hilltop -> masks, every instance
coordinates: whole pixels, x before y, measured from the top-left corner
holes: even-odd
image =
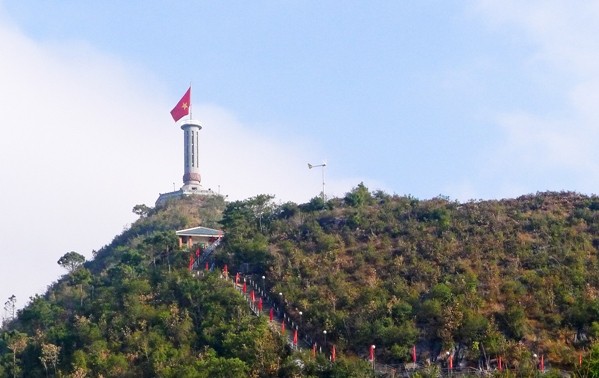
[[[367,361],[370,345],[376,345],[376,360],[400,369],[412,362],[415,350],[418,364],[447,367],[449,355],[457,368],[475,367],[496,369],[499,356],[509,368],[524,374],[534,370],[541,355],[549,366],[574,372],[582,356],[584,370],[593,367],[595,341],[599,335],[599,286],[597,250],[599,246],[599,198],[568,192],[531,194],[514,199],[460,202],[441,197],[426,200],[369,191],[362,183],[344,196],[325,201],[319,196],[304,204],[277,203],[268,194],[226,204],[222,197],[188,198],[169,202],[159,208],[135,207],[139,220],[94,255],[94,259],[72,269],[5,324],[2,332],[0,374],[22,376],[234,376],[371,376]],[[224,266],[259,285],[292,322],[301,328],[300,336],[325,348],[314,359],[309,352],[295,353],[265,317],[254,317],[242,295],[222,278]],[[179,248],[174,231],[199,225],[225,230],[225,239],[211,258],[212,272],[188,272],[190,251]],[[333,344],[338,356],[334,365],[328,362]]]

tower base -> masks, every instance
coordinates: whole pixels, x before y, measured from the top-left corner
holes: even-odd
[[[158,198],[156,201],[155,206],[158,207],[165,204],[169,200],[181,198],[189,196],[212,196],[219,195],[210,189],[206,190],[202,189],[199,185],[184,185],[181,189],[176,191],[165,193],[160,193]]]

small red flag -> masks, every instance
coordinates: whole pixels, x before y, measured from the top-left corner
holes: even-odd
[[[499,371],[502,371],[502,358],[500,355],[498,358],[498,367]]]
[[[294,330],[293,343],[296,347],[298,343],[298,330],[296,329]]]
[[[243,290],[244,295],[247,291],[247,285],[245,281],[244,280],[243,289]]]
[[[544,364],[544,355],[541,355],[540,365],[540,369],[542,373],[543,372],[545,371]]]
[[[281,331],[284,335],[285,333],[285,322],[284,320],[281,324]]]
[[[253,289],[251,291],[251,299],[252,303],[255,302],[255,293]]]
[[[453,368],[453,355],[450,355],[449,358],[449,369],[452,370]]]
[[[174,108],[170,112],[175,122],[179,120],[190,113],[191,97],[191,87],[190,86],[181,99]]]
[[[579,366],[583,365],[582,364],[582,353],[579,353]]]
[[[260,296],[258,303],[258,308],[259,312],[262,312],[263,304],[262,296],[261,298]]]
[[[370,361],[374,362],[374,357],[375,345],[371,345],[370,348]]]
[[[312,350],[312,356],[314,357],[316,356],[316,352],[317,346],[316,341],[313,345]]]
[[[200,248],[199,247],[196,251],[196,257],[198,257],[199,259],[201,252]]]
[[[189,266],[189,271],[191,271],[193,269],[194,259],[193,255],[190,255]]]
[[[335,362],[336,356],[336,350],[335,345],[332,346],[331,361],[334,362]]]
[[[273,320],[273,314],[274,312],[272,306],[269,312],[269,319],[271,323]]]
[[[412,349],[412,355],[413,363],[416,363],[416,349],[415,344]]]

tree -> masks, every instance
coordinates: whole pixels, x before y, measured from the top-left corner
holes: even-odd
[[[56,369],[61,348],[59,346],[49,343],[43,343],[41,346],[41,354],[40,359],[46,371],[46,376],[48,371],[48,366],[51,365],[54,370],[55,375],[56,373]]]
[[[347,205],[358,208],[371,203],[372,201],[372,197],[367,187],[361,182],[357,187],[353,188],[351,192],[347,193],[344,199]]]
[[[26,347],[28,342],[28,338],[26,334],[14,330],[4,334],[4,336],[7,348],[12,351],[13,357],[13,377],[16,377],[18,372],[17,363],[17,354],[20,354]]]
[[[591,347],[590,353],[586,356],[584,360],[584,364],[580,367],[579,367],[577,376],[584,377],[599,378],[599,344],[593,343]]]
[[[137,215],[138,215],[143,218],[148,216],[148,215],[150,211],[152,209],[144,204],[138,204],[133,207],[132,212]]]
[[[15,318],[16,306],[16,297],[15,295],[11,295],[5,303],[4,309],[6,314],[5,319],[9,321],[14,319]]]
[[[273,202],[274,196],[262,194],[246,200],[232,202],[228,204],[223,214],[223,218],[221,222],[226,229],[235,229],[239,237],[251,237],[257,232],[264,232],[272,220],[273,214],[275,207]]]
[[[262,194],[257,196],[250,198],[247,202],[250,208],[253,212],[255,217],[258,221],[258,228],[260,232],[264,232],[263,225],[263,221],[270,218],[274,205],[272,201],[275,197],[271,195]]]
[[[218,357],[214,351],[210,350],[209,352],[203,354],[200,361],[196,365],[196,370],[193,374],[202,377],[227,378],[241,377],[247,376],[249,369],[246,363],[238,358],[230,358]]]
[[[174,232],[166,231],[158,231],[151,234],[145,241],[150,245],[152,250],[154,250],[153,262],[156,266],[156,257],[160,256],[164,254],[167,261],[168,271],[171,272],[170,256],[170,252],[176,249],[177,243],[177,237]]]
[[[80,269],[76,269],[71,276],[71,280],[72,284],[78,285],[80,297],[80,305],[83,305],[83,284],[88,284],[92,281],[92,276],[89,270],[85,268]]]
[[[60,266],[68,270],[69,274],[74,271],[81,266],[82,266],[85,261],[85,257],[77,252],[71,251],[63,255],[57,262]]]
[[[326,202],[323,200],[322,196],[316,196],[311,199],[308,203],[300,205],[299,207],[302,211],[307,212],[314,212],[327,209],[326,208]]]

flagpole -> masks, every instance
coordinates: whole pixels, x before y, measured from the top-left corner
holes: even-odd
[[[189,108],[190,106],[189,118],[191,121],[192,117],[192,83],[190,80],[190,101]]]

